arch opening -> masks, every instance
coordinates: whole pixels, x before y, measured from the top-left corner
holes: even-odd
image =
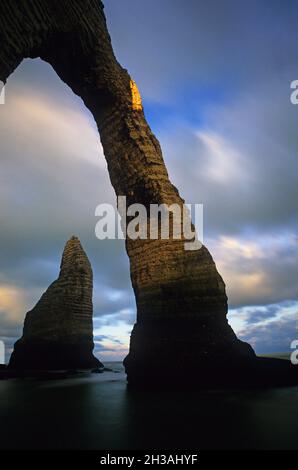
[[[3,221],[1,233],[2,248],[1,259],[1,310],[3,309],[1,332],[6,345],[6,361],[8,362],[14,343],[21,334],[25,313],[32,308],[49,285],[57,276],[63,246],[72,234],[77,234],[92,263],[94,274],[94,326],[95,354],[101,361],[122,360],[127,353],[129,337],[135,313],[134,299],[129,279],[129,268],[123,242],[118,240],[101,243],[94,236],[95,221],[94,212],[96,205],[103,201],[113,204],[115,197],[110,182],[97,129],[92,116],[80,99],[60,80],[48,64],[38,59],[25,59],[9,78],[6,85],[7,93],[6,105],[0,108],[1,168],[1,217]],[[118,275],[120,265],[122,276]]]

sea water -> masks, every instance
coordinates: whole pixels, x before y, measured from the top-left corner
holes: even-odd
[[[102,374],[93,374],[66,379],[45,381],[30,379],[0,380],[0,449],[149,449],[155,450],[174,449],[193,449],[198,451],[204,449],[298,449],[298,387],[251,391],[220,391],[156,392],[151,391],[133,392],[127,389],[125,374],[121,363],[106,364],[117,372],[106,372]]]

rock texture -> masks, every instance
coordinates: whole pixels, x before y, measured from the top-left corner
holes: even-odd
[[[113,52],[101,1],[97,0],[2,0],[0,4],[0,79],[4,82],[25,57],[40,57],[51,65],[62,80],[67,83],[76,94],[80,96],[93,115],[100,133],[111,181],[117,195],[126,195],[129,203],[141,203],[148,207],[150,203],[184,204],[177,190],[170,182],[159,143],[151,131],[145,119],[140,96],[135,83],[117,61]],[[132,334],[129,356],[124,361],[130,383],[165,378],[169,380],[187,368],[199,374],[219,363],[229,364],[232,359],[239,363],[254,361],[255,355],[251,348],[237,339],[227,321],[227,300],[224,283],[207,248],[188,252],[184,250],[184,240],[174,240],[171,236],[169,240],[128,240],[126,246],[130,262],[131,277],[137,304],[137,321]],[[215,375],[221,378],[220,367],[216,369]],[[199,381],[204,382],[203,372]]]
[[[22,338],[15,343],[14,350],[11,356],[9,367],[14,369],[39,370],[89,369],[103,365],[93,356],[93,326],[92,317],[93,311],[92,300],[93,278],[91,266],[78,238],[72,237],[66,244],[62,258],[59,277],[52,283],[32,310],[26,314]]]

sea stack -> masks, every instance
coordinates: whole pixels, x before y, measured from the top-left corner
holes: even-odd
[[[23,336],[15,343],[9,364],[10,368],[22,370],[54,370],[77,369],[88,369],[103,366],[93,354],[93,323],[92,319],[93,311],[92,297],[93,283],[93,275],[90,262],[77,237],[72,236],[65,245],[62,258],[59,277],[49,287],[32,310],[26,314],[23,332]]]

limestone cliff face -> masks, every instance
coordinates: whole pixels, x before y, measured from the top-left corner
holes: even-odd
[[[93,311],[92,300],[93,278],[91,266],[78,238],[72,237],[66,244],[63,254],[58,279],[52,283],[32,310],[26,314],[22,338],[16,342],[10,361],[9,366],[18,369],[58,369],[81,368],[92,368],[101,364],[92,354],[93,346],[93,324],[92,319]]]
[[[107,28],[102,3],[98,0],[57,0],[49,2],[45,0],[3,0],[0,4],[0,80],[5,82],[24,57],[39,57],[51,64],[60,78],[69,85],[76,94],[80,96],[92,113],[99,129],[110,176],[116,195],[127,195],[128,203],[155,204],[184,204],[177,190],[170,182],[159,143],[151,131],[144,116],[141,99],[135,83],[115,58]],[[130,352],[125,361],[125,365],[129,380],[135,380],[147,373],[149,377],[156,373],[156,368],[175,363],[175,369],[184,367],[187,362],[190,367],[199,369],[204,358],[255,356],[252,349],[237,339],[227,321],[227,300],[224,283],[207,248],[203,247],[197,251],[184,251],[184,240],[127,240],[126,247],[130,262],[131,277],[137,304],[137,321],[132,334]],[[76,322],[80,323],[80,311],[75,313]],[[42,332],[42,327],[37,324],[36,331]],[[58,334],[58,329],[54,328],[52,335]],[[62,321],[60,328],[65,329]]]

